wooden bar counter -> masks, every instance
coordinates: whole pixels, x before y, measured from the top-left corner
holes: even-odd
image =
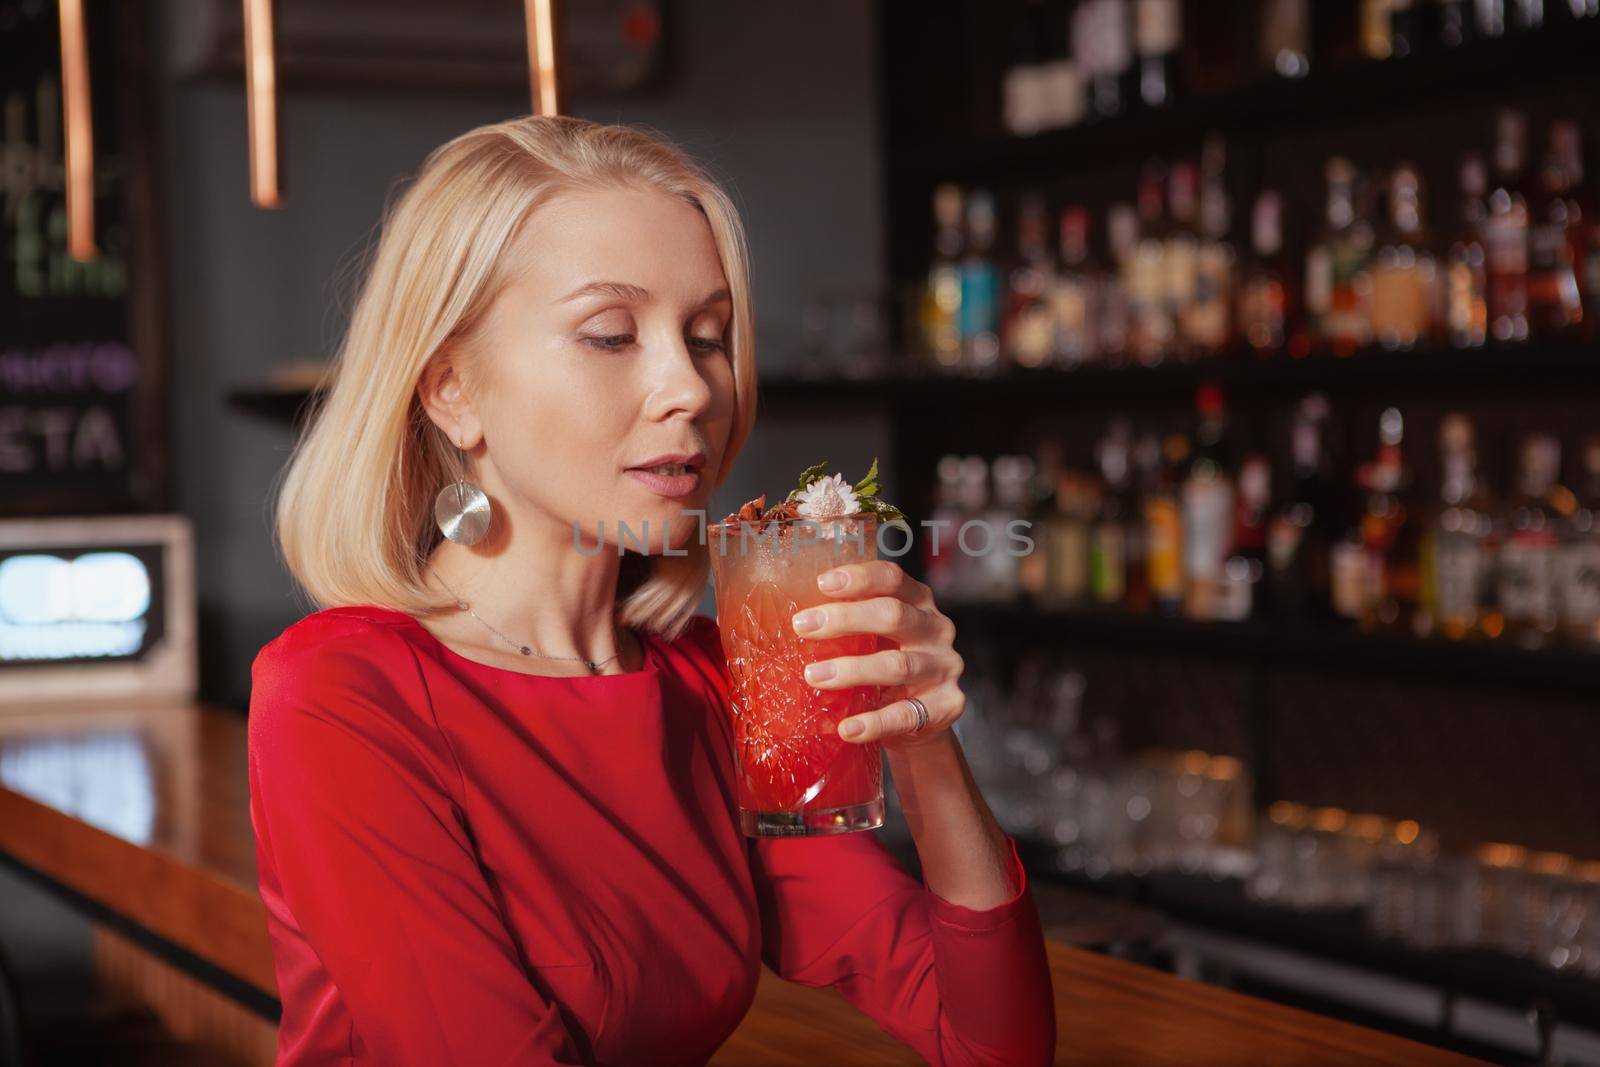
[[[96,969],[102,981],[149,1002],[178,1037],[233,1055],[243,1064],[272,1064],[278,1006],[264,914],[258,895],[247,796],[245,716],[234,711],[197,706],[116,704],[0,710],[0,857],[85,911],[96,924]],[[1049,946],[1058,1014],[1057,1064],[1194,1066],[1252,1064],[1463,1066],[1477,1061],[1381,1033],[1176,977],[1051,941]],[[830,1065],[913,1064],[920,1060],[832,991],[800,988],[765,971],[750,1015],[711,1061],[719,1067],[818,1064]]]

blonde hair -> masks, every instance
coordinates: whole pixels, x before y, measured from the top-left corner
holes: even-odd
[[[744,230],[733,203],[715,180],[681,150],[651,131],[560,116],[526,116],[473,129],[434,149],[405,193],[384,214],[382,230],[345,337],[324,378],[325,389],[284,472],[276,504],[275,535],[286,567],[316,607],[375,604],[422,616],[454,606],[452,598],[431,591],[423,580],[423,564],[442,538],[431,509],[440,488],[464,476],[457,449],[424,412],[416,390],[426,367],[442,351],[469,350],[486,310],[519,269],[512,237],[535,210],[562,192],[646,188],[678,197],[703,212],[718,250],[733,304],[727,339],[736,391],[736,416],[718,471],[708,472],[712,489],[720,486],[749,435],[755,413],[754,325]],[[626,559],[619,581],[618,620],[673,639],[683,631],[703,594],[709,566],[707,546],[697,537],[681,554]]]

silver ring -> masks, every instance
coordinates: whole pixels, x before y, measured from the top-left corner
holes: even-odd
[[[919,699],[913,696],[909,696],[905,698],[913,707],[917,715],[917,725],[908,733],[917,734],[929,723],[930,715],[926,705]]]

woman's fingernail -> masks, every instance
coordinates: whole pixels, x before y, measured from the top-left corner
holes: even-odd
[[[858,736],[864,732],[866,726],[858,720],[852,719],[844,722],[839,728],[839,733],[846,738],[852,738]]]
[[[822,622],[822,617],[820,612],[813,610],[807,610],[796,614],[792,620],[792,626],[798,632],[805,632],[819,628]]]
[[[804,672],[807,682],[812,684],[829,680],[836,676],[836,669],[833,664],[825,661],[821,661],[805,665]]]
[[[818,585],[821,590],[829,592],[841,590],[848,584],[848,575],[837,571],[827,571],[818,576]]]

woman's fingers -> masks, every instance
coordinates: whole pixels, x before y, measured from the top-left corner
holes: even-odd
[[[942,633],[938,620],[944,618],[936,612],[923,609],[897,597],[879,596],[865,600],[836,602],[809,608],[795,614],[790,621],[795,633],[805,638],[818,639],[857,633],[874,633],[908,642],[936,639]]]
[[[953,653],[942,656],[917,649],[891,648],[866,655],[834,657],[808,664],[805,669],[805,680],[818,689],[835,689],[866,685],[903,686],[917,689],[942,683],[949,679],[949,660]]]
[[[909,700],[901,699],[884,707],[847,718],[839,724],[840,735],[853,743],[891,740],[908,735],[917,727],[918,717],[916,710]],[[918,740],[948,728],[961,715],[964,708],[964,697],[955,685],[944,685],[913,694],[928,708],[928,722],[916,735]],[[858,724],[862,730],[853,732]]]

